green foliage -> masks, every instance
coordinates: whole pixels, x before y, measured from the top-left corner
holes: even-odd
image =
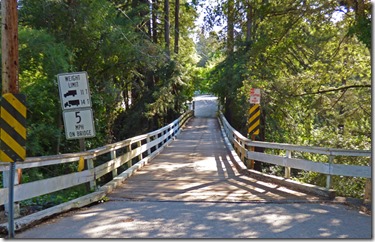
[[[26,200],[20,202],[21,212],[26,211],[22,213],[29,213],[34,212],[58,205],[62,203],[67,202],[84,195],[87,194],[86,190],[85,185],[79,185],[77,186],[69,189],[65,189],[57,192],[40,196]],[[35,210],[33,211],[28,211],[30,210]]]
[[[69,67],[69,61],[72,57],[71,52],[62,44],[56,42],[55,38],[47,33],[43,30],[34,30],[30,28],[20,28],[19,37],[20,49],[19,47],[20,63],[19,79],[20,85],[20,91],[26,95],[27,99],[27,122],[28,126],[27,133],[27,156],[36,156],[54,154],[58,151],[58,147],[60,136],[61,115],[58,90],[55,75],[60,72],[65,72]]]
[[[261,106],[261,133],[256,139],[266,141],[313,146],[367,150],[371,148],[371,103],[370,84],[371,68],[368,47],[368,26],[358,18],[352,26],[353,15],[348,15],[339,20],[333,21],[332,16],[340,9],[336,1],[324,1],[314,0],[295,5],[295,1],[271,2],[267,4],[240,1],[235,10],[243,14],[243,20],[239,18],[235,20],[235,26],[243,26],[236,37],[235,51],[214,67],[210,74],[213,81],[212,89],[219,97],[224,107],[224,113],[230,123],[243,134],[247,134],[247,125],[250,88],[258,88],[262,89]],[[333,178],[333,185],[340,194],[359,197],[362,192],[363,182],[351,177],[340,185],[339,178]],[[295,178],[310,183],[325,186],[325,176],[312,173],[293,171]],[[246,11],[250,4],[253,10],[250,41],[246,33],[249,26],[246,22]],[[341,164],[366,165],[368,161],[360,158],[353,160],[339,158]],[[264,169],[282,176],[283,170],[278,167],[264,167]],[[358,24],[362,24],[360,31],[355,33],[360,41],[353,35],[348,35]],[[327,162],[327,160],[317,156],[310,156],[305,159]],[[355,180],[359,185],[350,185],[350,181]]]
[[[28,134],[35,138],[27,141],[31,145],[27,155],[45,155],[57,153],[74,152],[79,150],[77,141],[66,141],[61,116],[56,81],[56,75],[63,72],[86,71],[88,74],[95,121],[96,137],[86,141],[87,148],[93,148],[159,127],[177,116],[184,108],[184,102],[191,98],[193,92],[190,71],[194,66],[192,56],[194,45],[191,39],[184,36],[189,35],[193,23],[190,17],[196,15],[193,5],[182,3],[181,11],[185,13],[180,19],[180,52],[170,62],[166,57],[160,32],[158,43],[153,42],[145,27],[150,9],[148,1],[132,1],[122,4],[112,1],[97,0],[93,1],[76,1],[70,2],[45,0],[39,1],[32,1],[20,1],[19,19],[25,31],[21,47],[21,65],[25,69],[20,75],[20,81],[25,92],[30,96],[29,103],[30,116]]]

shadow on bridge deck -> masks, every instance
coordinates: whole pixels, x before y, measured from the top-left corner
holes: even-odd
[[[167,147],[153,160],[125,182],[108,196],[111,200],[126,199],[130,200],[165,201],[176,201],[235,202],[270,202],[274,201],[283,202],[299,202],[314,201],[323,199],[316,196],[291,190],[281,186],[257,180],[241,174],[236,170],[232,158],[229,154],[222,137],[218,120],[214,118],[194,118],[189,121],[184,129],[171,144]]]

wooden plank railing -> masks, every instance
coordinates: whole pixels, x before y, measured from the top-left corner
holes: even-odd
[[[321,173],[326,175],[326,188],[327,190],[331,188],[331,175],[368,178],[369,182],[371,178],[371,168],[370,164],[367,166],[349,165],[341,164],[334,164],[333,160],[336,156],[371,157],[371,150],[351,150],[327,148],[302,146],[288,144],[253,141],[245,137],[231,126],[225,118],[221,111],[219,114],[219,119],[223,127],[225,133],[241,160],[246,163],[247,160],[254,160],[285,167],[285,178],[290,178],[290,168]],[[303,152],[328,156],[328,162],[317,162],[305,159],[293,158],[291,152]],[[251,147],[259,147],[267,149],[272,149],[283,150],[286,156],[282,156],[251,151]],[[365,197],[368,192],[370,191],[365,191]],[[249,163],[245,165],[249,168]]]
[[[96,191],[96,180],[109,173],[116,175],[119,167],[127,163],[130,168],[134,159],[140,161],[145,160],[149,160],[158,154],[166,145],[170,143],[179,132],[188,119],[193,116],[193,111],[189,110],[173,122],[155,131],[101,147],[83,152],[39,157],[32,157],[28,158],[23,162],[17,162],[16,168],[27,169],[46,166],[51,166],[65,163],[78,162],[82,156],[87,163],[88,169],[81,171],[26,183],[18,184],[14,186],[14,201],[18,202],[78,185],[85,183],[90,183],[92,190]],[[8,188],[4,187],[0,189],[0,205],[8,203]],[[94,166],[94,160],[100,156],[110,154],[110,160],[98,166]],[[0,162],[0,172],[7,172],[9,169],[9,163]],[[128,150],[122,154],[118,151],[125,149]]]

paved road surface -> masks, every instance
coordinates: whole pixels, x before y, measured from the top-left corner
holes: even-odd
[[[289,204],[267,203],[181,202],[133,201],[110,201],[74,212],[70,212],[70,216],[66,216],[54,219],[50,222],[35,227],[16,236],[16,238],[368,238],[372,238],[371,227],[371,217],[357,212],[341,205],[305,203],[293,203]]]
[[[196,118],[190,120],[186,127],[174,141],[158,156],[108,196],[108,201],[61,215],[24,232],[16,234],[16,238],[372,238],[372,217],[344,205],[332,203],[311,195],[293,191],[276,185],[255,180],[238,173],[226,151],[217,120],[213,118],[217,112],[216,100],[211,96],[196,98]]]

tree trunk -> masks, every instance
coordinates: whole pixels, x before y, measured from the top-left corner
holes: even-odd
[[[252,32],[253,14],[253,9],[251,4],[248,0],[247,11],[247,22],[246,37],[246,41],[249,48],[250,46],[250,45],[252,37]]]
[[[227,54],[229,55],[233,53],[234,49],[234,0],[228,0],[228,5],[227,28]]]
[[[181,1],[177,0],[175,2],[175,36],[174,51],[177,55],[178,54],[179,48],[179,14],[180,2]]]
[[[169,0],[164,0],[164,26],[165,34],[164,32],[165,42],[165,48],[168,58],[170,57],[170,31],[169,14]]]
[[[157,19],[158,3],[159,5],[158,0],[152,0],[152,38],[154,43],[156,43],[158,42],[157,25]]]

